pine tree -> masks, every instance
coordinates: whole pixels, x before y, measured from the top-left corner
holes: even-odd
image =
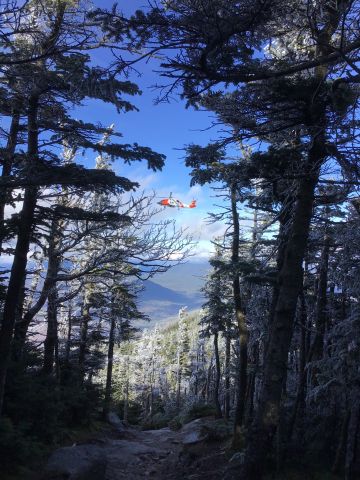
[[[216,407],[217,415],[221,419],[222,413],[219,398],[219,389],[221,378],[221,369],[219,351],[219,334],[225,334],[228,340],[230,335],[229,328],[232,322],[233,308],[232,294],[229,282],[229,278],[221,271],[221,267],[224,261],[219,245],[216,245],[215,253],[209,264],[213,265],[213,270],[209,275],[203,291],[208,301],[203,305],[204,315],[200,322],[203,337],[213,336],[216,371],[216,375],[214,393],[214,403]],[[226,368],[229,369],[229,352],[227,352],[227,363]],[[228,396],[229,384],[227,381],[226,390]],[[229,373],[225,372],[226,379],[229,379]],[[229,413],[229,404],[226,409]]]
[[[34,26],[34,33],[28,37],[19,37],[19,48],[33,48],[41,59],[9,70],[6,75],[9,87],[14,87],[24,100],[23,106],[27,124],[27,152],[15,176],[2,177],[2,186],[6,188],[24,187],[21,210],[17,224],[17,237],[12,268],[10,273],[4,305],[2,325],[0,333],[0,404],[2,405],[7,367],[10,354],[17,307],[25,277],[27,256],[37,220],[39,186],[64,185],[72,186],[84,191],[99,189],[123,191],[134,189],[136,184],[126,179],[115,176],[112,172],[87,170],[75,164],[59,166],[53,152],[41,147],[42,139],[48,133],[52,133],[52,147],[63,140],[64,136],[77,147],[107,152],[112,158],[123,158],[125,162],[146,158],[151,168],[161,168],[164,157],[138,145],[99,144],[92,135],[105,130],[100,127],[73,120],[68,116],[67,109],[70,105],[79,104],[86,96],[113,103],[118,109],[131,110],[133,106],[120,98],[122,93],[135,94],[139,91],[133,84],[116,80],[108,71],[94,67],[89,67],[90,57],[80,53],[97,45],[96,33],[83,24],[84,13],[79,5],[62,1],[50,2],[41,8],[36,2],[29,2],[25,7],[24,27]]]

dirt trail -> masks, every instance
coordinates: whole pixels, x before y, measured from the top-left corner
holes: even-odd
[[[158,480],[174,480],[187,477],[179,477],[179,469],[181,462],[180,458],[182,450],[181,440],[181,436],[178,432],[174,432],[167,428],[159,430],[151,431],[141,431],[133,429],[129,429],[119,432],[119,440],[112,440],[107,444],[104,445],[107,452],[107,466],[105,480],[120,480],[125,479],[138,480],[146,478],[150,478]]]
[[[204,421],[200,419],[187,424],[182,430],[175,432],[167,428],[149,431],[141,431],[134,429],[126,429],[119,433],[120,439],[112,440],[107,448],[107,466],[105,480],[138,480],[146,478],[157,480],[199,480],[205,478],[209,480],[217,480],[224,477],[227,464],[225,443],[221,441],[211,441],[206,430],[203,430]]]
[[[197,419],[187,424],[179,431],[173,431],[168,428],[147,431],[126,427],[118,420],[112,424],[114,428],[105,435],[98,436],[87,442],[69,447],[63,447],[53,452],[48,461],[41,480],[58,480],[63,479],[80,480],[142,480],[148,478],[156,480],[195,480],[203,478],[213,480],[223,478],[224,468],[227,462],[224,442],[211,437],[209,428],[214,426],[216,421],[212,419]]]

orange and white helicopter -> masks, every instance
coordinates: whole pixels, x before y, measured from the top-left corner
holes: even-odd
[[[162,206],[167,207],[176,208],[174,207],[181,208],[196,208],[196,200],[194,200],[189,204],[184,203],[179,200],[173,198],[171,193],[170,192],[170,196],[167,198],[162,199],[158,204]]]

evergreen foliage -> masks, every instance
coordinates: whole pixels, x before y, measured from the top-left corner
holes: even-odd
[[[232,449],[241,451],[229,465],[226,480],[261,480],[268,472],[299,460],[312,467],[320,463],[349,480],[356,480],[360,476],[359,292],[359,91],[359,2],[314,0],[176,0],[155,2],[126,19],[115,4],[111,11],[89,8],[89,3],[75,0],[6,1],[0,6],[0,112],[3,118],[1,135],[0,250],[12,264],[2,269],[0,279],[0,457],[6,471],[21,471],[49,447],[62,442],[73,427],[87,428],[95,420],[116,408],[125,423],[138,423],[144,428],[181,428],[186,422],[201,416],[224,417],[213,440],[223,439],[232,429]],[[138,60],[160,55],[158,74],[168,82],[160,91],[160,100],[169,100],[176,91],[192,108],[209,110],[222,130],[221,137],[204,146],[187,145],[185,165],[190,169],[191,185],[212,185],[224,208],[209,213],[209,221],[224,224],[225,236],[214,240],[215,251],[204,288],[206,300],[201,311],[189,314],[184,306],[177,321],[165,327],[137,331],[135,320],[145,319],[136,302],[143,280],[165,271],[188,254],[193,241],[169,221],[154,222],[153,196],[133,193],[140,186],[132,179],[115,175],[111,163],[145,161],[150,170],[161,170],[166,157],[143,145],[118,142],[121,135],[114,127],[73,118],[72,111],[85,107],[88,100],[109,103],[119,114],[137,110],[127,98],[142,93],[127,77]],[[84,167],[79,159],[83,153],[97,155],[95,168]],[[108,51],[108,66],[97,66],[93,53]],[[12,216],[5,215],[8,206],[16,210]]]

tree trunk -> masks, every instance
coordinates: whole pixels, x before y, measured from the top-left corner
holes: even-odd
[[[48,297],[49,291],[54,287],[54,283],[50,274],[50,258],[49,260],[48,269],[46,277],[39,297],[35,304],[30,307],[23,316],[21,320],[17,322],[15,326],[13,351],[14,351],[14,359],[21,359],[23,350],[25,344],[27,333],[30,326],[31,322],[35,316],[41,309],[45,304]]]
[[[306,388],[306,371],[305,373],[307,354],[308,354],[306,341],[307,335],[306,327],[308,322],[306,305],[304,292],[302,291],[300,295],[300,324],[301,331],[300,348],[299,371],[299,381],[298,379],[299,388],[298,392],[299,398],[299,407],[301,412],[304,412],[305,408]]]
[[[229,420],[230,414],[230,371],[231,349],[231,341],[229,328],[228,327],[225,339],[225,389],[224,410],[225,418]]]
[[[129,384],[128,371],[125,385],[125,392],[124,407],[123,420],[126,426],[128,423],[128,418],[129,400]]]
[[[176,406],[178,410],[180,409],[181,395],[182,372],[180,347],[178,344],[177,359],[177,376],[176,395]]]
[[[79,353],[78,364],[79,362],[81,381],[85,380],[84,379],[85,373],[85,361],[87,348],[88,334],[88,328],[90,320],[90,305],[88,302],[88,293],[89,292],[85,291],[84,306],[83,304],[82,317],[80,327],[80,340]],[[88,288],[88,284],[85,288],[87,290]]]
[[[218,418],[222,418],[222,413],[220,404],[219,399],[219,388],[221,376],[221,372],[219,352],[218,343],[218,333],[217,331],[214,335],[214,348],[215,364],[216,368],[215,375],[214,398],[214,402],[216,410],[216,417]]]
[[[211,356],[209,365],[206,378],[205,391],[205,398],[206,402],[209,402],[210,392],[210,387],[212,374],[213,364],[213,356]]]
[[[355,480],[359,478],[360,470],[359,464],[360,446],[360,385],[354,385],[351,400],[351,408],[348,426],[345,462],[345,480]]]
[[[21,315],[18,315],[15,326],[14,335],[14,339],[12,347],[12,355],[15,362],[21,360],[26,339],[27,332],[32,320],[35,315],[45,303],[46,297],[42,303],[41,300],[43,294],[42,292],[39,299],[33,306],[34,297],[40,280],[42,264],[43,264],[43,257],[38,263],[38,271],[34,273],[33,279],[28,293],[21,305]],[[43,292],[47,283],[46,277],[44,283],[42,290]],[[39,308],[35,308],[38,303],[40,304]],[[24,284],[26,279],[24,278]],[[35,312],[32,314],[29,312]]]
[[[43,372],[46,374],[51,374],[53,370],[54,358],[58,337],[57,312],[58,295],[56,283],[56,278],[59,271],[61,260],[59,253],[59,247],[61,242],[60,231],[60,223],[58,219],[54,218],[51,225],[49,242],[48,257],[48,269],[45,283],[48,285],[44,285],[45,291],[45,295],[48,299],[47,320],[47,332],[44,347],[44,355]]]
[[[251,357],[252,368],[249,374],[248,382],[248,386],[246,398],[246,422],[247,426],[253,419],[254,403],[255,391],[257,372],[259,364],[259,345],[258,341],[253,344]]]
[[[330,245],[330,237],[326,234],[324,239],[324,243],[321,254],[318,282],[315,316],[316,333],[314,341],[312,360],[317,360],[321,359],[323,355],[323,347],[325,330],[327,319],[327,296],[328,274],[328,269]]]
[[[9,133],[7,144],[3,156],[2,172],[1,176],[6,177],[10,175],[12,170],[14,155],[17,143],[18,135],[20,127],[20,116],[19,112],[14,112],[11,123]],[[5,207],[8,202],[9,193],[9,189],[3,188],[5,189],[0,190],[0,225],[2,226],[0,230],[0,255],[2,251],[2,245],[4,238],[5,233],[3,229],[5,216]]]
[[[67,338],[66,342],[65,353],[65,365],[68,367],[70,363],[71,340],[72,334],[72,308],[71,303],[69,304],[68,315]]]
[[[106,380],[105,395],[103,411],[103,418],[106,419],[108,414],[110,410],[111,399],[112,385],[113,358],[115,338],[115,318],[112,314],[111,320],[109,336],[109,340],[107,358],[108,359],[107,364],[107,375]]]
[[[323,340],[327,316],[327,288],[328,268],[330,244],[330,238],[326,234],[321,256],[318,282],[315,314],[316,332],[314,340],[306,356],[307,349],[306,340],[306,334],[307,316],[304,292],[302,291],[299,298],[301,303],[300,310],[301,332],[300,365],[298,388],[297,394],[294,406],[293,413],[289,422],[287,437],[288,441],[291,439],[293,432],[297,416],[299,412],[303,412],[305,407],[306,387],[307,371],[305,366],[313,360],[317,360],[322,357],[323,349]]]
[[[236,318],[238,327],[239,337],[239,369],[237,379],[237,398],[235,412],[233,447],[238,448],[241,443],[241,428],[243,423],[245,410],[247,385],[248,339],[248,332],[245,315],[242,304],[239,273],[235,272],[233,282],[233,292]],[[239,217],[237,210],[237,185],[231,185],[231,203],[233,230],[232,255],[232,265],[237,268],[239,257],[240,233]]]
[[[311,348],[307,356],[306,340],[307,334],[306,336],[307,315],[306,308],[304,291],[302,290],[299,296],[300,304],[300,311],[299,316],[301,325],[300,354],[299,376],[297,392],[292,414],[289,421],[287,433],[287,440],[289,443],[292,437],[296,421],[299,411],[304,412],[305,408],[306,388],[307,372],[306,367],[309,361],[311,361],[312,352]]]
[[[26,273],[27,257],[29,250],[34,221],[34,217],[37,200],[37,188],[31,187],[25,189],[23,205],[19,220],[17,241],[4,305],[3,316],[0,333],[0,416],[2,412],[6,376],[11,350],[11,346],[19,297]],[[29,170],[36,166],[38,151],[38,126],[37,121],[39,96],[33,96],[29,99],[28,122],[28,155],[27,160]]]
[[[266,352],[263,382],[259,400],[259,405],[255,420],[246,455],[245,470],[247,477],[261,479],[266,455],[271,449],[272,441],[278,424],[280,413],[280,405],[287,369],[288,354],[291,342],[296,305],[303,280],[302,266],[310,228],[315,193],[319,172],[319,166],[325,155],[324,147],[325,139],[324,131],[322,129],[314,138],[309,151],[308,164],[304,175],[299,183],[292,224],[290,228],[289,240],[285,248],[283,265],[278,277],[279,292],[273,321],[270,327],[269,345]]]
[[[350,417],[350,410],[347,410],[344,416],[341,427],[340,436],[336,453],[334,462],[332,468],[332,472],[334,473],[338,473],[341,467],[341,463],[343,456],[348,435],[348,429]]]
[[[48,375],[52,374],[53,370],[55,354],[56,344],[58,340],[57,310],[57,305],[58,295],[56,286],[54,285],[51,289],[48,296],[47,317],[47,331],[46,338],[44,344],[44,354],[43,369],[43,373]]]

